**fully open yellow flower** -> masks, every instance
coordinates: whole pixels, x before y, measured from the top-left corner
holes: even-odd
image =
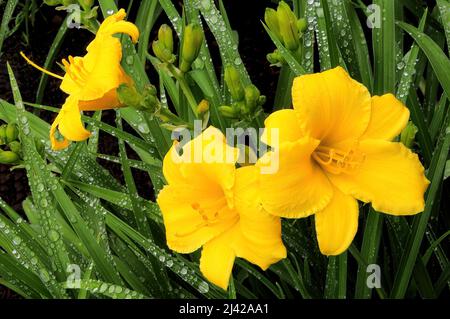
[[[131,78],[126,74],[121,65],[122,49],[120,41],[114,34],[121,33],[128,34],[133,42],[137,42],[139,35],[139,29],[130,22],[124,21],[126,14],[123,8],[116,13],[106,18],[101,25],[94,39],[87,48],[87,54],[82,57],[75,57],[69,56],[68,60],[62,60],[66,72],[64,78],[37,67],[41,70],[52,76],[62,79],[60,89],[69,95],[60,112],[51,126],[50,137],[53,149],[58,150],[65,148],[69,145],[69,141],[82,141],[90,137],[90,132],[85,129],[81,120],[81,111],[90,111],[116,108],[121,106],[115,90],[122,84],[132,84]],[[61,141],[56,139],[55,135],[57,127],[65,139]],[[31,65],[36,65],[24,56]]]
[[[162,211],[166,232],[167,243],[170,249],[182,253],[191,253],[203,246],[199,268],[207,279],[223,289],[227,288],[235,257],[241,257],[265,269],[286,256],[286,250],[281,239],[281,225],[280,218],[267,213],[261,208],[257,184],[258,174],[254,165],[236,169],[235,164],[238,154],[237,149],[228,146],[222,132],[210,126],[199,136],[185,144],[182,149],[182,155],[179,155],[179,144],[175,143],[165,157],[163,165],[164,175],[168,183],[159,194],[157,201]]]
[[[300,218],[315,214],[315,223],[318,242],[321,252],[326,255],[338,255],[347,249],[356,234],[358,222],[358,199],[364,202],[371,202],[373,207],[378,211],[394,215],[407,215],[419,213],[424,209],[424,194],[429,183],[424,174],[424,169],[417,156],[403,145],[392,141],[407,124],[409,117],[409,110],[391,94],[371,97],[366,87],[351,78],[344,69],[339,67],[322,73],[301,76],[295,79],[292,90],[294,108],[278,111],[270,115],[265,122],[266,129],[279,128],[280,148],[265,154],[264,161],[279,160],[279,169],[274,175],[260,175],[261,198],[264,209],[273,215],[291,218]],[[261,139],[268,144],[272,144],[270,130],[266,130]]]

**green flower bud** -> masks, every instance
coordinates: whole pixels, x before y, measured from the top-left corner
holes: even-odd
[[[8,143],[13,142],[11,141],[17,140],[19,133],[18,128],[17,130],[17,125],[13,123],[9,123],[11,124],[8,124],[5,130],[6,135],[6,139],[5,142]]]
[[[224,117],[233,119],[237,118],[239,114],[237,113],[233,107],[229,106],[220,106],[219,109],[220,112]]]
[[[79,4],[86,10],[91,8],[93,6],[94,2],[94,0],[78,0]]]
[[[263,106],[266,102],[267,99],[265,95],[260,95],[258,99],[258,104],[259,106]]]
[[[1,126],[0,127],[0,145],[2,145],[6,144],[7,139],[6,132],[7,125],[5,124]]]
[[[253,111],[258,105],[258,100],[260,96],[260,92],[258,88],[254,85],[252,84],[245,87],[245,95],[246,109],[244,113],[248,113]]]
[[[195,24],[190,24],[185,27],[183,34],[183,39],[181,51],[180,68],[181,72],[185,72],[189,71],[194,60],[198,57],[201,47],[203,40],[203,34],[202,29],[199,25]]]
[[[416,133],[418,132],[418,128],[410,121],[403,131],[401,133],[400,139],[403,144],[408,148],[412,148],[414,144],[415,138]]]
[[[144,99],[143,104],[141,104],[143,109],[147,110],[153,113],[157,111],[159,109],[160,105],[158,98],[154,95],[149,93],[144,93]]]
[[[277,11],[280,30],[281,35],[283,42],[287,49],[293,51],[297,50],[300,44],[299,41],[299,30],[297,26],[297,19],[288,4],[283,1],[282,0],[279,4]]]
[[[173,47],[174,45],[173,40],[173,36],[172,29],[166,24],[162,24],[158,31],[158,39],[170,53],[173,53]]]
[[[63,3],[62,2],[61,0],[44,0],[44,3],[49,6],[57,6]]]
[[[9,143],[8,146],[11,151],[17,154],[21,154],[22,148],[20,142],[16,141],[13,141]]]
[[[140,93],[136,90],[135,86],[130,86],[126,84],[121,84],[117,89],[117,93],[118,99],[121,104],[125,106],[131,106],[129,107],[139,108],[142,102],[142,97]]]
[[[245,95],[244,89],[240,79],[240,75],[238,71],[234,66],[230,65],[225,68],[225,73],[224,78],[230,93],[234,101],[240,101],[244,99]]]
[[[171,63],[175,62],[176,57],[170,52],[160,40],[157,40],[152,43],[152,48],[155,55],[157,57],[162,61],[167,63]]]
[[[299,32],[304,33],[305,30],[306,32],[307,27],[307,23],[306,19],[302,18],[301,18],[297,20],[297,27],[299,31]]]
[[[0,151],[0,163],[5,164],[12,164],[17,163],[20,159],[18,155],[14,152],[10,151]]]
[[[247,106],[245,100],[244,100],[233,103],[232,106],[233,108],[235,113],[240,115],[241,114],[247,115],[249,113],[249,109],[248,111]]]
[[[66,7],[70,6],[71,5],[76,3],[78,1],[74,0],[62,0],[62,5]]]
[[[281,54],[280,54],[278,50],[275,50],[274,52],[267,54],[267,56],[266,57],[269,62],[272,65],[280,66],[285,63],[285,61]]]
[[[278,18],[278,16],[277,11],[271,8],[266,8],[265,15],[264,19],[268,27],[276,36],[279,40],[282,40]]]

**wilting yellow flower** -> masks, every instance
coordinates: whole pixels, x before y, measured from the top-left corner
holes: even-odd
[[[265,122],[266,129],[279,129],[280,146],[278,150],[267,153],[261,160],[268,161],[279,159],[279,169],[274,175],[260,175],[260,193],[263,208],[273,215],[291,218],[300,218],[315,214],[315,227],[321,252],[326,255],[338,255],[347,249],[356,234],[358,222],[358,199],[364,202],[371,202],[373,207],[378,211],[394,215],[407,215],[419,213],[424,209],[424,193],[429,183],[424,174],[424,169],[417,156],[403,145],[392,141],[408,123],[409,110],[391,94],[371,97],[366,87],[351,78],[341,67],[320,73],[302,76],[295,79],[292,90],[294,108],[278,111],[270,115]],[[272,130],[266,130],[261,139],[270,145],[276,136],[271,134]]]
[[[162,211],[166,232],[167,243],[170,249],[182,253],[191,253],[203,246],[200,262],[200,270],[207,279],[223,289],[227,288],[235,257],[241,257],[265,269],[286,256],[286,251],[281,239],[281,225],[280,218],[269,214],[262,210],[259,199],[258,189],[256,185],[258,176],[254,165],[236,169],[235,164],[238,154],[237,149],[228,146],[222,133],[215,128],[210,127],[199,136],[182,146],[182,155],[179,155],[179,144],[175,143],[164,158],[163,173],[168,183],[159,194],[157,201]]]
[[[69,145],[69,141],[81,141],[87,139],[91,133],[85,129],[81,120],[81,111],[90,111],[116,108],[121,106],[115,90],[122,84],[133,84],[131,78],[126,74],[121,65],[122,49],[120,41],[114,34],[121,33],[128,34],[133,42],[137,42],[139,35],[139,29],[130,22],[124,21],[126,12],[122,9],[116,13],[106,18],[101,25],[94,40],[87,46],[87,54],[82,57],[75,57],[69,56],[68,61],[63,58],[66,74],[62,77],[37,67],[48,74],[62,80],[60,89],[69,95],[60,112],[51,126],[50,137],[53,149],[58,150],[65,148]],[[65,139],[61,141],[56,139],[55,135],[57,127]],[[35,65],[23,55],[31,65]]]

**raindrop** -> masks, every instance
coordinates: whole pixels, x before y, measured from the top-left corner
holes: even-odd
[[[17,246],[18,245],[22,242],[21,238],[17,236],[13,238],[12,243]]]
[[[56,242],[60,237],[60,234],[56,231],[52,229],[48,232],[48,236],[49,238],[52,242]]]
[[[200,292],[204,294],[208,293],[209,291],[209,287],[208,283],[207,283],[204,281],[200,283],[198,287],[199,292]]]
[[[126,58],[126,62],[128,65],[132,65],[134,63],[134,59],[133,56],[129,55],[131,56],[127,56]]]

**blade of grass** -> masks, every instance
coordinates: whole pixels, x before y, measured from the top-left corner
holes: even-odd
[[[9,29],[9,24],[12,19],[13,13],[19,2],[19,0],[8,0],[5,6],[0,27],[0,54],[2,51],[2,49],[4,41],[9,34],[10,30]]]

